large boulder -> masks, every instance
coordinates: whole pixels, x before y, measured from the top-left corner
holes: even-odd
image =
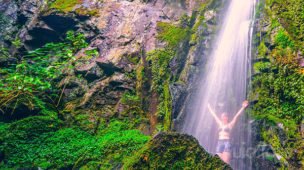
[[[145,147],[126,164],[124,165],[123,169],[232,169],[229,165],[224,162],[217,156],[212,156],[201,147],[198,142],[194,137],[185,134],[173,133],[160,133],[147,143]]]

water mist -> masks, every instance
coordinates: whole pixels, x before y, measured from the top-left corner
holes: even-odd
[[[208,59],[206,67],[203,72],[199,95],[197,95],[197,99],[191,104],[192,112],[187,114],[181,132],[190,134],[197,138],[202,146],[209,152],[215,154],[215,150],[218,138],[218,127],[214,119],[207,109],[208,101],[216,112],[219,118],[222,112],[227,112],[230,121],[241,107],[243,102],[246,98],[247,84],[247,80],[250,63],[252,26],[253,13],[255,0],[230,0],[227,10],[224,17],[224,21],[220,28],[211,53]],[[243,113],[239,118],[230,135],[232,146],[232,151],[231,164],[234,169],[249,169],[249,163],[246,157],[246,150],[249,145],[249,134],[250,128],[248,127],[247,120]]]

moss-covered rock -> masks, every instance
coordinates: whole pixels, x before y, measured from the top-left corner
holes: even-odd
[[[61,122],[57,119],[49,117],[43,116],[33,116],[14,122],[7,127],[6,133],[4,138],[7,140],[16,140],[20,139],[25,140],[29,140],[33,139],[37,137],[43,133],[49,132],[53,132],[58,130],[62,122]]]
[[[302,28],[298,26],[304,22],[297,17],[304,13],[300,10],[303,5],[303,1],[299,0],[295,0],[291,3],[286,1],[263,0],[257,7],[256,14],[254,40],[255,51],[252,81],[252,87],[251,98],[254,104],[251,113],[253,117],[255,117],[257,122],[264,123],[256,130],[260,137],[259,143],[269,145],[273,150],[274,154],[279,161],[280,169],[303,169],[304,161],[304,154],[303,149],[304,143],[301,134],[301,123],[304,113],[302,108],[304,99],[303,86],[304,82],[301,65],[299,62],[303,49],[303,39]],[[264,168],[271,169],[261,163],[256,165]],[[258,149],[259,145],[257,142],[254,146]],[[291,14],[295,17],[290,17]]]
[[[188,135],[175,133],[159,133],[142,148],[129,162],[124,165],[123,169],[175,169],[232,169],[229,165],[225,163],[217,156],[213,156],[206,152],[199,144],[197,140],[193,137]]]

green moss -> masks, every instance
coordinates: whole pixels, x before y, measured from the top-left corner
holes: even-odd
[[[128,60],[129,61],[133,64],[137,64],[138,62],[138,58],[140,57],[136,56],[134,56],[129,54],[123,57],[126,57]]]
[[[99,11],[95,9],[89,10],[90,9],[81,8],[77,8],[75,11],[76,14],[80,15],[85,16],[85,15],[98,17],[99,15]]]
[[[289,47],[293,48],[294,46],[294,44],[290,39],[287,34],[284,30],[285,29],[280,29],[278,32],[278,33],[275,38],[275,43],[276,43],[280,46],[284,48]]]
[[[253,85],[253,89],[251,97],[255,99],[253,107],[252,114],[256,119],[264,118],[271,127],[263,129],[262,136],[266,143],[270,144],[278,155],[282,156],[281,160],[283,168],[290,169],[294,169],[303,168],[304,156],[304,150],[303,152],[304,143],[301,136],[300,125],[304,117],[304,93],[303,89],[304,85],[304,76],[302,70],[295,59],[298,58],[297,52],[303,51],[303,20],[298,17],[304,14],[303,7],[303,1],[299,0],[285,1],[266,0],[261,7],[260,16],[263,16],[264,23],[271,23],[270,28],[266,34],[261,35],[257,35],[262,41],[257,41],[259,44],[257,57],[265,60],[254,64],[254,70],[256,74],[252,81]],[[268,47],[263,41],[267,39],[272,41]],[[282,128],[277,128],[279,123]]]
[[[67,169],[80,167],[91,161],[96,161],[106,165],[111,160],[113,163],[124,162],[126,158],[132,156],[134,151],[136,151],[141,148],[150,138],[149,136],[145,136],[137,130],[133,129],[135,125],[133,121],[112,121],[108,124],[102,124],[98,132],[97,136],[82,130],[77,127],[58,129],[57,121],[42,117],[31,117],[14,123],[5,128],[7,134],[2,141],[1,151],[4,151],[4,157],[5,165],[0,166],[2,168],[34,168],[40,167],[44,169],[58,169],[63,168]]]
[[[280,23],[276,20],[278,19],[272,19],[270,28],[273,29],[278,27],[279,25],[280,27]]]
[[[145,72],[145,67],[142,65],[144,64],[142,58],[139,62],[138,66],[137,64],[136,75],[136,91],[138,96],[141,96],[142,95],[143,85],[144,85],[146,81]]]
[[[267,0],[266,2],[267,6],[269,6],[273,15],[274,16],[280,19],[280,23],[286,30],[293,40],[298,40],[303,41],[304,39],[304,29],[303,24],[304,26],[303,13],[304,5],[303,0],[298,0],[284,1],[280,0],[280,1],[271,0]]]
[[[164,131],[166,131],[166,132],[171,130],[171,123],[172,107],[172,102],[169,90],[169,85],[166,83],[164,87],[164,107],[165,111],[164,124]]]
[[[264,40],[263,40],[258,47],[258,54],[259,52],[258,58],[262,58],[265,57],[267,50],[267,48],[264,42]]]
[[[160,95],[163,91],[163,88],[165,81],[169,79],[170,75],[170,71],[168,67],[171,60],[175,55],[175,51],[170,48],[166,48],[162,49],[158,49],[151,52],[147,53],[147,60],[151,62],[152,80],[152,84],[151,89],[159,93]]]
[[[155,37],[159,38],[159,39],[167,42],[169,46],[173,47],[177,47],[186,36],[188,31],[188,29],[179,28],[171,24],[162,22],[158,22],[160,23],[157,23],[158,28],[160,29],[159,34]]]
[[[288,167],[284,166],[289,158],[293,156],[290,155],[293,155],[292,150],[286,149],[286,145],[284,146],[280,140],[277,133],[278,133],[277,131],[273,130],[267,130],[269,131],[264,131],[262,134],[263,137],[267,143],[271,144],[271,145],[275,152],[276,153],[282,157],[279,161],[282,163],[283,167],[287,168]],[[267,156],[266,158],[268,158]]]
[[[65,12],[69,12],[73,11],[76,5],[81,4],[82,4],[82,0],[55,0],[55,1],[51,3],[50,8],[58,10]]]
[[[253,68],[256,74],[257,73],[265,72],[269,71],[270,68],[271,70],[271,64],[270,62],[266,62],[260,61],[262,62],[258,62],[254,63]]]
[[[83,4],[83,0],[56,0],[50,4],[49,8],[57,11],[68,12],[76,11],[75,12],[76,14],[85,16],[85,15],[98,17],[99,15],[99,11],[97,9],[93,9],[85,8],[81,6]],[[78,8],[77,5],[80,5]]]
[[[32,116],[34,117],[29,117],[16,122],[12,123],[8,126],[8,130],[5,138],[11,140],[16,139],[31,140],[40,135],[41,134],[48,132],[52,132],[58,130],[62,122],[58,120],[51,117],[41,116]]]

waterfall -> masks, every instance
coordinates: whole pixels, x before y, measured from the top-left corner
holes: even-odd
[[[191,113],[187,113],[182,128],[182,133],[190,134],[197,138],[202,146],[209,152],[215,154],[215,150],[218,138],[218,127],[214,119],[207,109],[208,101],[216,112],[219,118],[222,112],[227,112],[230,121],[241,107],[243,102],[246,98],[247,84],[247,80],[250,64],[251,50],[252,21],[254,12],[255,0],[230,0],[225,16],[224,21],[219,30],[213,49],[208,58],[207,64],[203,72],[199,93],[194,101],[191,105]],[[250,141],[249,135],[248,118],[243,113],[239,118],[230,135],[232,146],[231,159],[230,164],[235,169],[249,169],[248,162],[246,155]]]

